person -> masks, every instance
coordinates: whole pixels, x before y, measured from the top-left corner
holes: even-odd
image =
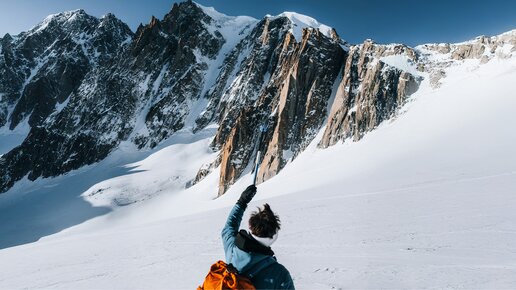
[[[243,215],[249,203],[256,193],[256,185],[250,185],[242,193],[239,199],[232,209],[229,215],[226,223],[221,233],[227,263],[232,265],[240,274],[248,277],[257,289],[295,289],[292,279],[288,270],[278,262],[270,246],[276,241],[280,227],[280,221],[279,216],[275,215],[268,204],[264,204],[263,208],[251,214],[249,221],[249,226],[250,232],[243,230],[239,230]]]

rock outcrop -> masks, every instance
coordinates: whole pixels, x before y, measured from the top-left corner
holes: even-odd
[[[360,45],[350,45],[340,38],[335,30],[309,17],[290,12],[257,20],[246,16],[230,17],[190,1],[175,4],[162,20],[152,17],[148,24],[139,26],[135,33],[110,13],[99,20],[80,10],[51,15],[33,29],[15,36],[7,34],[0,39],[0,128],[5,131],[26,123],[31,130],[21,144],[0,157],[0,192],[5,192],[25,176],[31,180],[59,175],[103,159],[119,146],[122,141],[132,142],[140,149],[152,148],[179,130],[199,131],[209,125],[219,126],[210,147],[219,154],[216,159],[200,168],[192,185],[211,173],[219,174],[219,195],[223,194],[240,176],[252,172],[256,150],[264,152],[259,162],[258,183],[272,178],[311,143],[325,148],[345,139],[358,140],[381,123],[395,116],[398,110],[417,89],[423,77],[428,77],[432,86],[438,87],[445,74],[444,67],[469,59],[477,59],[480,65],[495,57],[511,57],[516,47],[516,32],[512,31],[496,37],[480,37],[472,41],[459,44],[431,44],[411,48],[400,44],[380,45],[368,40]],[[262,144],[258,144],[258,127],[265,122],[269,127]]]
[[[494,58],[505,59],[513,56],[516,51],[516,29],[496,36],[489,37],[485,36],[479,36],[473,40],[455,44],[445,43],[420,45],[415,48],[420,56],[420,62],[424,67],[425,72],[429,73],[432,87],[437,88],[440,86],[440,80],[445,77],[444,68],[462,61],[469,60],[479,60],[479,64],[485,64]]]
[[[421,78],[408,72],[389,65],[382,61],[382,57],[393,56],[404,56],[413,63],[417,63],[417,55],[415,51],[403,45],[393,45],[387,46],[375,44],[371,41],[366,41],[363,45],[352,47],[342,70],[342,79],[338,87],[325,130],[319,146],[323,148],[333,145],[338,141],[351,138],[357,142],[365,133],[374,129],[383,121],[391,118],[400,106],[404,104],[406,97],[415,92],[418,88]]]
[[[264,156],[258,179],[260,182],[273,176],[283,168],[287,161],[306,147],[313,138],[324,121],[333,83],[338,74],[344,55],[338,39],[333,39],[314,29],[305,29],[301,41],[297,42],[290,30],[291,24],[287,17],[266,18],[260,22],[247,39],[243,40],[234,52],[241,50],[250,51],[242,59],[239,70],[234,77],[234,81],[224,90],[213,90],[223,92],[220,97],[210,98],[218,102],[207,106],[215,113],[208,113],[221,123],[212,145],[215,150],[221,149],[221,157],[214,162],[221,162],[207,167],[214,169],[220,164],[219,194],[223,194],[230,185],[241,176],[253,161],[254,152],[257,148],[257,127],[266,120],[271,127],[265,139]],[[234,56],[230,56],[228,66],[233,65]],[[226,77],[228,69],[221,73],[220,79]],[[198,179],[206,175],[199,173]]]
[[[339,73],[346,53],[341,47],[339,41],[326,36],[315,29],[305,29],[300,42],[293,42],[290,34],[286,37],[284,45],[291,53],[282,64],[282,69],[274,79],[273,85],[278,89],[273,101],[275,105],[273,109],[275,121],[271,131],[272,135],[264,153],[264,157],[258,172],[258,182],[262,182],[274,176],[285,166],[286,162],[299,154],[315,137],[325,120],[327,114],[326,110],[332,91],[332,86]]]
[[[41,24],[26,32],[14,37],[7,35],[2,39],[2,52],[0,56],[0,91],[2,95],[0,102],[0,128],[9,122],[10,129],[14,129],[22,120],[28,118],[28,122],[31,127],[40,126],[49,115],[54,112],[57,105],[65,102],[68,98],[79,86],[87,73],[93,69],[109,62],[122,44],[131,37],[132,33],[127,26],[111,14],[107,15],[100,19],[87,15],[82,9],[48,16]]]

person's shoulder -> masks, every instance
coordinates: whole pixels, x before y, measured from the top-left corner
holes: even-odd
[[[271,267],[272,267],[276,270],[283,271],[287,271],[288,273],[288,271],[285,266],[284,266],[280,263],[278,262],[276,262],[272,264]]]
[[[280,263],[279,262],[275,262],[269,267],[270,271],[281,275],[283,276],[290,277],[290,273],[285,266],[284,266]]]

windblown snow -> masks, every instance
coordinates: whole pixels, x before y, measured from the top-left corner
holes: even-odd
[[[507,289],[516,288],[516,136],[513,125],[516,121],[516,56],[507,59],[495,58],[480,66],[478,60],[467,60],[447,68],[440,89],[432,89],[427,76],[401,114],[356,142],[347,141],[323,150],[316,147],[320,136],[279,174],[258,187],[258,192],[247,213],[266,202],[281,216],[282,226],[278,240],[273,246],[279,262],[289,268],[298,289],[417,288],[476,288]],[[180,131],[151,151],[138,151],[131,143],[125,143],[105,160],[56,178],[19,182],[5,194],[0,195],[0,289],[193,289],[202,282],[211,264],[224,257],[220,232],[231,207],[252,178],[251,174],[244,176],[222,197],[216,199],[219,171],[215,170],[198,184],[187,187],[201,166],[217,156],[208,147],[218,128],[211,126],[195,134],[188,130]],[[411,70],[398,57],[381,60],[403,70]],[[292,18],[305,23],[311,21],[291,14]]]

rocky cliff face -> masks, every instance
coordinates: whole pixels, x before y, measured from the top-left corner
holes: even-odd
[[[243,80],[245,76],[267,75],[254,84],[254,98],[250,98],[244,108],[237,116],[228,114],[223,118],[214,142],[215,148],[221,147],[221,169],[219,187],[219,194],[223,193],[245,170],[253,160],[254,152],[257,148],[257,129],[261,123],[267,122],[270,127],[263,150],[265,155],[260,168],[259,182],[271,177],[283,168],[287,160],[302,150],[314,137],[325,118],[327,102],[331,94],[331,88],[340,68],[344,53],[337,39],[331,39],[315,29],[306,29],[300,42],[296,41],[292,33],[288,31],[290,23],[288,19],[280,17],[276,19],[265,19],[258,31],[262,40],[255,43],[254,49],[259,50],[258,54],[250,54],[253,58],[247,60],[252,62],[236,77]],[[243,82],[233,86],[227,93],[232,94],[234,90],[244,90],[249,86]]]
[[[74,73],[80,73],[81,77],[76,80],[63,97],[66,102],[60,110],[52,110],[39,119],[39,123],[30,124],[32,128],[25,141],[19,146],[3,156],[2,161],[0,190],[4,191],[25,175],[31,180],[38,178],[58,175],[105,158],[121,141],[130,139],[139,147],[152,147],[177,130],[184,127],[192,105],[199,99],[204,83],[204,73],[209,69],[206,60],[214,59],[225,41],[217,30],[210,30],[213,20],[191,1],[174,6],[161,22],[153,17],[148,25],[140,27],[134,37],[124,24],[124,31],[129,32],[123,37],[105,36],[110,39],[123,41],[109,47],[109,57],[102,57],[100,44],[91,45],[93,56],[99,56],[97,63],[86,57],[81,58],[81,52],[87,52],[88,45],[83,44],[82,38],[92,39],[83,32],[93,26],[104,27],[103,21],[86,15],[81,11],[63,14],[65,23],[75,14],[81,26],[63,31],[59,30],[47,32],[56,16],[33,29],[33,33],[40,32],[51,35],[50,43],[58,43],[63,33],[70,39],[80,39],[80,45],[71,46],[80,57],[70,56],[79,61],[78,68],[72,67]],[[59,91],[64,86],[60,83],[42,87],[37,97],[53,97],[53,88]],[[40,71],[45,78],[56,77],[45,71]],[[30,118],[34,118],[35,112],[27,108]],[[51,48],[49,54],[54,55],[56,50]],[[105,18],[114,21],[112,15]],[[13,120],[16,109],[10,115]],[[17,122],[11,121],[12,128]],[[67,77],[70,72],[63,72]]]
[[[141,25],[135,33],[112,15],[97,19],[80,10],[53,15],[31,30],[16,36],[7,35],[0,39],[0,127],[12,129],[25,121],[31,129],[24,142],[0,158],[0,192],[4,192],[26,175],[29,180],[59,175],[103,159],[123,141],[131,141],[139,149],[152,148],[179,130],[197,131],[211,124],[218,124],[218,129],[211,146],[219,155],[214,161],[201,167],[194,182],[198,182],[209,173],[219,174],[219,194],[223,194],[239,177],[253,170],[255,152],[259,149],[263,152],[257,179],[262,182],[274,176],[311,143],[322,129],[318,146],[324,148],[349,138],[357,140],[384,121],[394,116],[410,95],[417,90],[423,77],[427,77],[438,86],[443,66],[473,58],[484,62],[495,56],[510,55],[514,50],[516,37],[513,32],[494,38],[483,37],[471,42],[456,45],[438,44],[411,48],[404,45],[380,45],[368,40],[360,45],[349,45],[332,29],[306,16],[289,13],[257,20],[249,17],[230,17],[191,2],[187,1],[173,6],[170,12],[161,20],[152,17],[148,25]],[[264,123],[270,125],[262,144],[258,144],[258,126]]]
[[[25,119],[32,128],[23,144],[2,156],[0,171],[0,192],[6,190],[25,175],[32,180],[40,176],[48,177],[71,170],[98,160],[98,156],[106,156],[108,151],[103,144],[95,144],[87,137],[88,133],[81,131],[72,131],[63,125],[59,116],[69,110],[74,103],[74,96],[83,82],[88,79],[87,75],[101,67],[109,66],[121,47],[125,46],[132,37],[132,33],[126,24],[109,14],[100,19],[87,15],[82,9],[49,16],[39,25],[27,32],[13,37],[6,35],[2,40],[2,51],[0,57],[0,121],[0,126],[9,126],[12,130]]]
[[[213,143],[213,148],[221,151],[219,156],[213,163],[202,167],[195,181],[200,180],[211,171],[220,168],[219,196],[243,174],[251,171],[258,144],[258,126],[266,120],[270,128],[261,149],[265,154],[259,165],[258,182],[262,182],[275,175],[310,143],[318,132],[325,128],[317,147],[324,148],[349,138],[357,141],[384,121],[394,117],[410,95],[417,91],[424,77],[429,77],[432,85],[438,88],[438,80],[444,77],[442,68],[467,59],[478,59],[483,63],[496,56],[503,58],[515,51],[515,31],[493,38],[480,37],[472,43],[452,45],[428,45],[412,48],[401,44],[379,45],[368,39],[362,45],[349,46],[333,32],[323,36],[318,29],[305,28],[299,43],[294,36],[288,19],[284,18],[282,28],[272,30],[282,35],[281,53],[277,43],[278,35],[269,35],[267,25],[279,25],[270,19],[261,22],[256,33],[249,37],[263,41],[254,46],[251,55],[273,55],[266,71],[263,65],[256,65],[255,72],[243,71],[248,79],[253,76],[265,74],[268,78],[256,81],[252,91],[260,96],[254,101],[241,102],[239,108],[218,121],[221,125]],[[237,90],[242,89],[240,82],[242,78],[236,77],[232,87]],[[265,46],[271,53],[264,53],[261,45],[272,39],[273,43]],[[309,61],[303,62],[303,48],[310,53]],[[486,51],[488,45],[490,53],[481,55],[477,51]],[[226,97],[234,96],[230,90],[226,90]],[[448,46],[451,50],[441,51],[442,46]],[[263,57],[252,60],[267,60]],[[262,53],[255,53],[258,47]],[[230,107],[236,107],[234,101]],[[439,51],[431,52],[432,48]]]
[[[351,47],[342,71],[342,79],[339,84],[329,116],[324,134],[319,146],[323,148],[333,145],[338,141],[350,138],[357,141],[367,132],[372,130],[383,121],[389,119],[405,101],[408,96],[416,91],[422,78],[415,73],[404,71],[389,65],[383,61],[381,57],[404,56],[409,61],[417,64],[417,55],[414,50],[403,45],[378,45],[366,40],[363,45]]]
[[[0,90],[2,97],[0,101],[0,128],[8,123],[10,129],[14,129],[22,120],[27,119],[30,126],[40,126],[43,122],[55,109],[56,105],[64,103],[72,92],[78,88],[87,73],[96,67],[107,64],[119,48],[126,41],[130,39],[132,33],[126,25],[110,14],[98,19],[88,15],[82,9],[49,16],[39,25],[29,31],[13,37],[8,34],[1,39],[0,70]]]
[[[325,124],[326,128],[320,147],[327,147],[339,141],[352,136],[357,141],[368,131],[373,129],[384,120],[390,118],[403,103],[408,96],[417,90],[421,77],[388,65],[382,61],[381,57],[404,56],[416,63],[417,56],[414,50],[402,45],[377,45],[370,41],[359,46],[343,47],[337,36],[331,37],[325,36],[317,29],[305,29],[300,42],[296,42],[292,34],[287,32],[281,45],[279,67],[272,73],[270,82],[263,87],[267,89],[257,101],[256,108],[263,104],[271,104],[253,113],[251,109],[240,115],[235,126],[222,126],[219,135],[227,128],[231,128],[229,136],[215,139],[228,141],[222,145],[219,194],[223,193],[246,169],[254,154],[257,132],[248,129],[257,128],[263,116],[257,116],[258,112],[271,112],[267,121],[272,124],[266,139],[266,145],[262,149],[264,156],[259,168],[258,182],[262,182],[276,175],[288,161],[296,157],[314,138]],[[327,107],[332,108],[328,116]],[[332,90],[336,90],[332,99]]]

